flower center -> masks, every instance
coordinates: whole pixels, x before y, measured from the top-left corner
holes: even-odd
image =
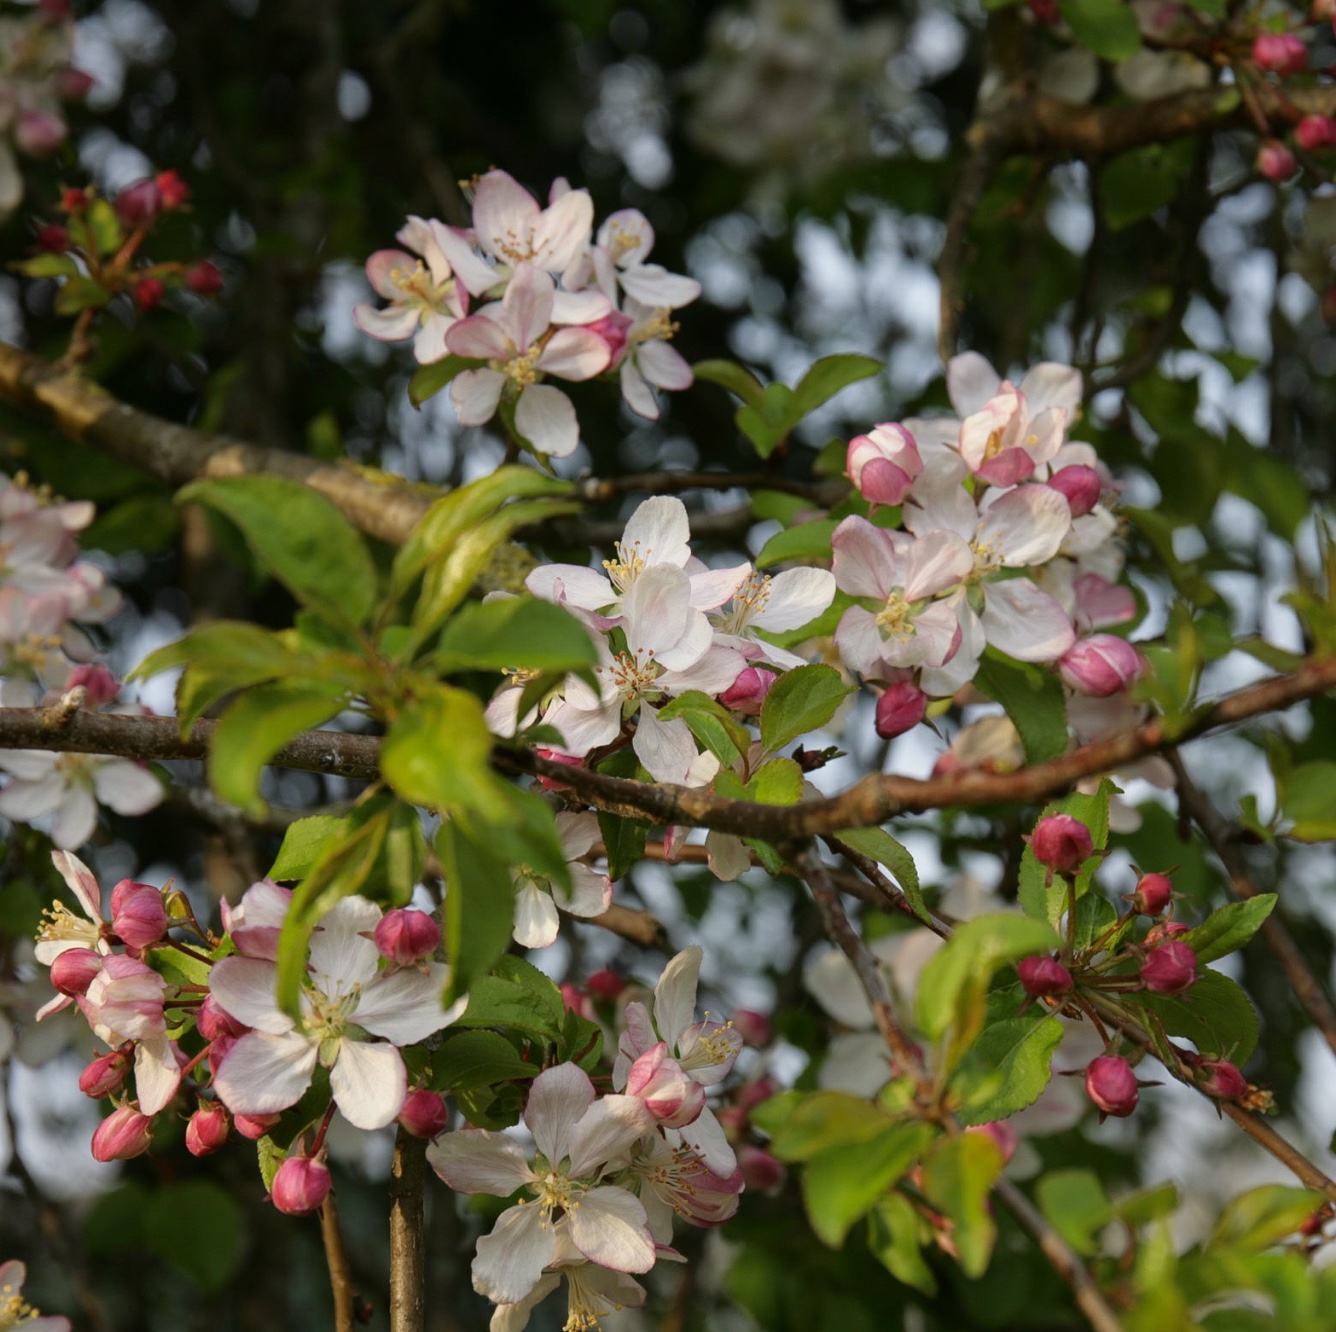
[[[305,1011],[303,1015],[303,1026],[308,1035],[323,1044],[341,1039],[352,1015],[360,1002],[361,986],[355,984],[347,995],[330,995],[309,981],[305,987]]]
[[[628,651],[618,652],[609,666],[596,668],[597,672],[610,677],[625,700],[629,701],[652,689],[659,674],[659,668],[652,649],[638,651],[634,654]]]
[[[74,941],[81,947],[95,948],[100,934],[99,926],[92,921],[73,915],[63,903],[55,902],[42,913],[44,918],[37,935],[38,942],[55,942]]]
[[[536,383],[540,375],[535,366],[541,351],[535,347],[505,363],[503,371],[518,387],[523,388]]]
[[[555,1169],[550,1169],[530,1186],[536,1196],[536,1200],[543,1213],[542,1227],[546,1228],[552,1221],[555,1213],[567,1213],[577,1208],[585,1191],[583,1187]]]
[[[13,1287],[7,1284],[0,1288],[0,1329],[9,1329],[17,1327],[24,1322],[34,1320],[40,1316],[39,1311],[27,1304]]]
[[[534,245],[532,231],[527,231],[522,234],[512,229],[500,234],[494,233],[490,238],[494,253],[516,266],[522,263],[537,259],[537,251]]]
[[[617,542],[615,547],[617,558],[612,561],[605,560],[601,563],[611,582],[619,593],[624,593],[649,564],[652,551],[646,547],[642,552],[641,544],[638,540],[628,544]]]
[[[904,641],[914,636],[915,632],[912,620],[912,603],[905,598],[902,589],[896,588],[890,594],[883,609],[877,614],[875,622],[883,638]]]
[[[667,308],[658,308],[647,321],[630,332],[628,336],[629,343],[633,346],[656,340],[669,341],[680,328],[680,324],[672,321],[670,317],[671,311]]]
[[[607,249],[614,263],[620,260],[624,255],[638,247],[641,241],[641,235],[625,226],[619,221],[612,221]]]
[[[584,1268],[591,1264],[578,1264],[565,1269],[569,1287],[568,1317],[563,1326],[563,1332],[597,1332],[600,1326],[599,1319],[621,1309],[621,1305],[609,1302],[606,1296],[593,1289],[584,1274]]]
[[[724,621],[724,633],[741,634],[754,618],[764,611],[770,598],[772,581],[769,576],[753,571],[734,593],[730,610]]]
[[[731,1021],[720,1024],[711,1024],[700,1031],[690,1049],[678,1057],[683,1070],[688,1070],[710,1067],[729,1061],[734,1055],[734,1046],[727,1034],[734,1027]]]

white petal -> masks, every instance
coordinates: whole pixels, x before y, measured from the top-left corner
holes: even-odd
[[[561,1277],[556,1271],[543,1276],[523,1299],[513,1303],[501,1304],[495,1307],[488,1326],[488,1332],[521,1332],[528,1326],[533,1308],[561,1284]]]
[[[81,846],[89,840],[96,828],[97,818],[97,806],[92,793],[82,788],[75,788],[67,791],[61,803],[57,806],[50,836],[56,845],[66,849]]]
[[[974,558],[968,544],[952,531],[935,531],[916,539],[908,550],[905,573],[905,594],[911,600],[935,595],[958,583],[974,570]]]
[[[401,305],[393,305],[383,310],[378,310],[368,304],[363,303],[354,307],[353,316],[356,326],[363,332],[382,341],[399,341],[415,335],[419,324],[419,316],[415,309]]]
[[[1031,368],[1021,381],[1020,391],[1025,396],[1030,413],[1036,415],[1049,408],[1061,408],[1070,417],[1080,405],[1082,394],[1082,375],[1076,368],[1058,363],[1044,362]]]
[[[496,284],[498,275],[475,251],[466,235],[433,219],[431,224],[435,239],[457,277],[472,296],[480,296]]]
[[[339,1052],[330,1071],[331,1091],[340,1111],[351,1124],[366,1131],[381,1128],[391,1123],[402,1108],[407,1092],[406,1071],[398,1049],[389,1043],[356,1041],[346,1037],[339,1042]]]
[[[822,1089],[846,1091],[859,1096],[871,1098],[891,1079],[890,1054],[881,1036],[873,1032],[855,1032],[836,1036],[831,1042],[817,1075],[817,1085]]]
[[[274,963],[254,958],[233,956],[221,960],[212,967],[209,978],[209,988],[217,1003],[233,1018],[247,1026],[278,1035],[292,1031],[293,1020],[277,1006],[276,983],[277,969]]]
[[[659,496],[643,502],[632,515],[626,525],[621,544],[624,549],[640,548],[635,551],[647,564],[670,564],[683,567],[691,554],[689,522],[685,504],[675,496]]]
[[[634,355],[640,372],[649,383],[668,390],[679,391],[692,387],[694,376],[689,364],[668,342],[656,339],[642,344]]]
[[[450,382],[449,394],[461,425],[481,425],[490,420],[495,413],[506,378],[502,372],[488,368],[480,368],[461,372]]]
[[[543,1269],[553,1258],[556,1245],[554,1227],[545,1222],[543,1210],[533,1203],[510,1208],[502,1214],[489,1234],[479,1239],[472,1267],[472,1278],[475,1291],[499,1304],[514,1304],[524,1300],[541,1280]]]
[[[552,895],[531,882],[518,889],[515,897],[513,931],[512,936],[517,943],[526,948],[543,948],[553,943],[559,935],[559,917]]]
[[[96,922],[101,922],[101,894],[96,878],[85,864],[74,855],[66,851],[53,851],[52,856],[53,864],[79,902],[89,920]]]
[[[479,181],[474,196],[472,214],[474,227],[480,246],[504,258],[504,248],[509,241],[530,239],[542,211],[534,197],[504,170],[493,170],[484,174]]]
[[[595,1102],[572,1128],[568,1144],[570,1155],[569,1175],[574,1178],[606,1173],[609,1168],[616,1168],[626,1163],[631,1146],[655,1127],[654,1117],[639,1098],[623,1095],[606,1095]]]
[[[275,1113],[286,1109],[298,1101],[308,1086],[317,1061],[318,1044],[294,1032],[281,1035],[255,1031],[243,1035],[228,1052],[214,1076],[213,1086],[224,1103],[235,1113],[254,1115]]]
[[[442,963],[428,963],[425,972],[412,969],[380,974],[366,986],[353,1016],[353,1021],[370,1032],[400,1046],[415,1044],[447,1026],[462,1013],[466,1001],[458,1001],[448,1009],[442,1008],[441,997],[450,974],[450,968]]]
[[[339,901],[320,921],[311,938],[308,969],[314,981],[326,995],[332,997],[350,992],[354,985],[366,985],[377,975],[380,955],[374,942],[366,936],[374,932],[382,917],[381,908],[361,896],[350,896]]]
[[[164,1037],[138,1041],[134,1061],[135,1087],[141,1113],[152,1116],[165,1108],[173,1098],[181,1080],[181,1071],[170,1042]]]
[[[139,816],[160,804],[165,794],[162,784],[148,768],[129,760],[114,759],[98,766],[93,773],[94,790],[98,801],[120,815]]]
[[[563,811],[556,814],[555,821],[563,856],[568,860],[574,860],[588,853],[601,838],[601,832],[596,815],[592,812],[576,813]]]
[[[567,1154],[570,1132],[594,1102],[597,1094],[588,1076],[576,1065],[568,1063],[552,1067],[539,1074],[533,1081],[523,1119],[533,1136],[539,1151],[556,1167]]]
[[[547,385],[528,385],[521,393],[515,410],[515,424],[521,435],[538,451],[553,457],[566,457],[579,445],[579,430],[575,410],[568,397],[559,390]]]
[[[612,902],[612,886],[609,877],[581,864],[571,864],[570,869],[572,884],[572,893],[570,899],[561,902],[562,909],[575,916],[586,917],[596,916],[607,910]]]
[[[719,608],[732,597],[744,581],[754,572],[750,562],[739,565],[714,569],[704,568],[697,570],[688,567],[690,582],[690,604],[698,610],[709,610]],[[820,573],[830,580],[833,594],[833,577],[825,571],[795,571],[788,572],[805,572]],[[774,603],[776,578],[771,586],[771,600],[767,605]],[[692,565],[699,563],[692,558]]]
[[[736,1156],[721,1126],[712,1111],[706,1107],[692,1123],[677,1130],[683,1140],[695,1149],[709,1171],[724,1178],[731,1176],[737,1168]]]
[[[9,782],[0,792],[0,815],[19,821],[28,821],[49,812],[58,806],[64,797],[66,788],[59,774],[53,771],[39,780],[16,779]]]
[[[1003,563],[1010,568],[1042,563],[1056,554],[1071,525],[1070,509],[1061,493],[1043,485],[1022,485],[1004,494],[980,515],[978,537],[979,544],[989,543],[1001,551]]]
[[[534,1175],[519,1144],[505,1134],[478,1129],[468,1129],[441,1135],[427,1147],[427,1161],[440,1178],[451,1188],[465,1194],[487,1194],[506,1198],[533,1180]]]
[[[807,624],[830,606],[836,590],[835,576],[830,571],[812,568],[796,568],[781,572],[771,580],[768,599],[763,609],[751,621],[756,627],[777,633],[799,628]]]
[[[644,264],[622,271],[619,276],[622,288],[636,300],[649,307],[674,309],[687,305],[699,297],[702,285],[694,279],[673,273],[656,264]]]
[[[618,601],[618,594],[606,576],[590,568],[566,564],[541,565],[526,577],[526,589],[534,595],[559,604],[565,604],[592,611],[600,610]]]
[[[608,1186],[593,1189],[582,1198],[579,1206],[569,1214],[570,1238],[585,1256],[601,1266],[620,1272],[646,1272],[652,1268],[656,1259],[656,1252],[643,1206],[638,1199],[624,1189]]]
[[[864,675],[873,673],[878,662],[882,661],[886,643],[877,627],[875,615],[860,606],[852,606],[844,613],[836,629],[835,642],[843,661],[853,670]]]
[[[611,356],[609,344],[595,333],[585,328],[572,327],[559,329],[546,344],[536,363],[537,369],[572,382],[580,382],[594,377],[608,368]]]
[[[844,519],[835,530],[832,539],[834,575],[840,589],[854,596],[866,596],[884,600],[903,577],[895,546],[889,533],[858,516],[851,516]]]
[[[554,325],[581,325],[596,322],[612,311],[612,304],[602,292],[593,289],[576,291],[560,290],[555,292],[551,318]]]
[[[691,585],[689,577],[682,569],[670,564],[653,564],[638,576],[623,596],[621,606],[627,643],[632,652],[651,651],[660,654],[677,644],[691,626]],[[708,638],[701,651],[708,646]]]
[[[726,882],[734,881],[751,868],[750,853],[740,837],[711,830],[707,835],[706,842],[709,867],[716,878]]]
[[[1000,651],[1020,661],[1035,662],[1053,662],[1070,648],[1075,639],[1072,623],[1059,604],[1027,579],[1013,579],[987,585],[985,608],[981,620],[989,643]]]
[[[962,418],[977,412],[997,393],[1001,383],[1000,378],[984,357],[975,352],[968,352],[950,359],[947,376],[949,397],[956,412]]]
[[[653,709],[646,707],[641,712],[633,742],[635,754],[655,781],[682,784],[699,751],[695,740],[685,722],[680,718],[674,718],[666,722],[659,720]]]
[[[446,334],[445,343],[448,350],[460,356],[504,361],[510,359],[515,350],[502,327],[491,318],[484,315],[474,315],[455,322]]]
[[[636,414],[647,420],[657,420],[661,413],[655,396],[634,363],[634,357],[626,357],[622,362],[619,372],[622,395],[628,407]]]
[[[544,266],[553,271],[563,271],[570,265],[588,241],[593,221],[593,203],[587,189],[569,190],[543,211],[534,228],[534,246],[537,256]]]
[[[703,949],[698,945],[691,945],[674,956],[667,964],[655,988],[654,1019],[660,1037],[674,1050],[683,1033],[695,1021],[695,1006]]]

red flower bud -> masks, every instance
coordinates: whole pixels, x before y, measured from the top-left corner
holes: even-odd
[[[1143,941],[1143,945],[1148,948],[1156,948],[1177,936],[1190,932],[1190,927],[1181,922],[1169,921],[1151,927]]]
[[[41,226],[37,231],[36,242],[39,249],[46,253],[59,254],[67,252],[70,247],[70,237],[67,228],[57,223],[49,223]]]
[[[127,227],[136,228],[150,225],[163,209],[162,192],[154,179],[142,179],[126,187],[117,197],[114,207],[118,218]]]
[[[1055,25],[1062,19],[1057,0],[1028,0],[1028,6],[1035,19],[1040,23],[1049,26]]]
[[[1106,1056],[1095,1058],[1087,1068],[1085,1082],[1087,1093],[1103,1114],[1118,1117],[1126,1117],[1134,1111],[1140,1095],[1135,1074],[1127,1060],[1119,1056]]]
[[[627,986],[627,979],[615,971],[604,969],[591,974],[586,981],[586,988],[590,996],[599,1001],[609,1002],[615,1000]]]
[[[78,214],[85,211],[90,201],[88,193],[84,190],[72,188],[65,188],[62,192],[59,208],[63,211],[70,214]]]
[[[753,667],[747,667],[742,670],[730,687],[719,696],[719,701],[726,707],[748,716],[759,716],[763,702],[777,678],[773,672]]]
[[[890,685],[876,701],[875,730],[881,738],[889,740],[912,729],[924,720],[929,699],[917,686],[908,681],[900,681]]]
[[[583,757],[572,755],[543,746],[536,746],[535,751],[538,756],[550,762],[576,767],[585,767],[585,761]],[[545,790],[562,791],[569,789],[568,785],[554,778],[539,775],[537,781]]]
[[[84,995],[95,976],[102,970],[103,956],[92,949],[70,948],[61,953],[52,961],[49,974],[52,985],[58,992],[72,997]]]
[[[1092,467],[1082,464],[1073,464],[1060,469],[1051,476],[1047,484],[1066,498],[1073,518],[1087,515],[1098,503],[1102,493],[1103,484],[1099,473]]]
[[[68,127],[62,117],[52,112],[34,111],[21,112],[14,130],[14,142],[20,150],[33,157],[45,157],[56,151],[69,135]]]
[[[230,1122],[226,1109],[217,1102],[209,1102],[201,1105],[188,1121],[185,1133],[185,1144],[189,1152],[196,1157],[203,1157],[218,1151],[225,1143],[229,1134]]]
[[[196,1010],[196,1026],[202,1036],[209,1041],[215,1041],[220,1037],[237,1038],[249,1029],[224,1010],[213,995],[209,993]]]
[[[71,67],[61,70],[57,75],[56,82],[57,92],[62,99],[70,101],[83,100],[95,85],[95,77],[84,71]]]
[[[1093,854],[1093,841],[1089,829],[1073,816],[1055,813],[1040,820],[1029,840],[1033,852],[1039,864],[1057,873],[1072,874]]]
[[[74,669],[66,683],[66,690],[81,686],[85,691],[85,708],[93,709],[114,701],[120,694],[120,683],[109,669],[101,665],[81,665]]]
[[[1140,976],[1145,987],[1153,993],[1169,996],[1181,994],[1193,985],[1197,976],[1197,958],[1191,947],[1183,942],[1169,942],[1153,949],[1147,956],[1140,969]]]
[[[249,1116],[238,1114],[233,1116],[233,1122],[239,1134],[251,1140],[257,1140],[267,1134],[270,1128],[279,1122],[281,1116],[277,1114],[270,1114]]]
[[[1318,152],[1336,145],[1336,121],[1327,115],[1313,114],[1302,117],[1295,128],[1294,135],[1296,143],[1305,150],[1311,152]]]
[[[1291,150],[1280,141],[1272,139],[1264,142],[1258,152],[1256,163],[1258,171],[1267,179],[1278,183],[1290,179],[1296,172],[1298,168],[1297,160]]]
[[[161,200],[162,208],[166,211],[173,211],[183,207],[190,195],[189,186],[183,181],[175,170],[165,170],[156,176],[155,181]]]
[[[758,1048],[768,1045],[772,1037],[772,1026],[768,1016],[750,1009],[742,1008],[733,1011],[732,1016],[733,1025],[742,1037],[746,1044]]]
[[[692,1123],[698,1118],[705,1103],[704,1087],[691,1079],[678,1062],[669,1055],[666,1043],[659,1042],[637,1058],[628,1072],[625,1093],[640,1100],[664,1128],[678,1128]]]
[[[1194,1073],[1197,1084],[1206,1094],[1223,1100],[1237,1100],[1248,1092],[1248,1082],[1236,1065],[1226,1060],[1203,1060],[1195,1064]]]
[[[1007,1120],[998,1120],[967,1128],[966,1132],[988,1136],[995,1142],[1001,1153],[1004,1164],[1010,1163],[1019,1145],[1019,1136],[1016,1129]]]
[[[329,1195],[332,1187],[332,1179],[329,1169],[321,1162],[301,1157],[288,1157],[278,1168],[271,1185],[271,1200],[277,1209],[289,1215],[306,1215],[320,1207]]]
[[[1255,38],[1252,49],[1253,62],[1262,70],[1276,73],[1283,78],[1303,72],[1308,65],[1308,50],[1305,43],[1297,35],[1290,33],[1262,33]]]
[[[440,927],[428,913],[420,910],[397,908],[386,912],[375,928],[374,941],[382,956],[400,966],[410,966],[432,955],[440,943],[441,935]]]
[[[1059,673],[1064,683],[1076,692],[1095,697],[1108,697],[1124,689],[1137,679],[1144,668],[1144,660],[1132,644],[1114,635],[1093,634],[1076,642],[1058,662]]]
[[[561,996],[566,1011],[571,1012],[582,1018],[593,1020],[595,1016],[594,1008],[589,995],[578,986],[565,981],[560,987]]]
[[[116,1108],[99,1126],[92,1138],[91,1151],[94,1158],[103,1162],[120,1159],[130,1159],[144,1153],[151,1145],[152,1121],[129,1104]]]
[[[448,1125],[449,1113],[445,1100],[439,1093],[426,1088],[420,1088],[409,1091],[397,1120],[406,1131],[416,1137],[428,1139],[433,1138],[444,1131]]]
[[[79,1089],[87,1096],[96,1099],[112,1095],[121,1090],[132,1065],[132,1057],[127,1049],[119,1049],[98,1057],[91,1061],[79,1076]]]
[[[133,292],[135,303],[140,310],[146,312],[156,307],[161,301],[166,291],[165,286],[161,280],[153,277],[142,277],[137,283]]]
[[[773,1155],[761,1148],[752,1144],[742,1144],[736,1155],[746,1188],[763,1193],[775,1193],[782,1187],[786,1177],[786,1167]]]
[[[1072,991],[1073,979],[1068,969],[1055,959],[1044,956],[1035,956],[1023,959],[1016,965],[1022,985],[1027,994],[1035,997],[1063,995]]]
[[[1161,915],[1172,902],[1172,883],[1166,875],[1157,873],[1149,873],[1141,876],[1131,900],[1132,906],[1138,913],[1153,916]]]
[[[221,290],[223,285],[223,275],[215,265],[208,261],[201,261],[192,265],[185,271],[185,285],[194,293],[201,296],[213,296]]]
[[[111,925],[114,933],[130,948],[144,948],[159,942],[165,937],[170,923],[159,889],[125,880],[113,892],[113,913]],[[129,891],[121,891],[128,883]]]

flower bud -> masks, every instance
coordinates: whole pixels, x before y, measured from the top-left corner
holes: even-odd
[[[92,89],[96,82],[93,76],[84,70],[69,67],[60,71],[56,78],[56,86],[58,94],[62,99],[69,101],[82,101]]]
[[[54,988],[61,993],[72,997],[86,994],[89,986],[102,969],[104,957],[94,950],[82,948],[70,948],[59,954],[52,962],[50,968],[50,981]]]
[[[772,1037],[772,1026],[769,1016],[753,1010],[742,1008],[734,1010],[732,1017],[734,1027],[739,1033],[746,1044],[758,1048],[768,1045]]]
[[[289,1157],[279,1166],[271,1185],[271,1200],[276,1208],[286,1214],[298,1216],[306,1215],[320,1207],[329,1195],[332,1185],[332,1178],[328,1167],[321,1162],[301,1157]]]
[[[1139,1094],[1135,1073],[1128,1061],[1122,1057],[1105,1055],[1094,1059],[1087,1068],[1085,1082],[1087,1094],[1105,1116],[1126,1117],[1134,1111],[1138,1102]]]
[[[92,1137],[91,1150],[94,1159],[103,1162],[120,1159],[130,1159],[145,1153],[151,1144],[152,1121],[131,1105],[118,1106],[99,1126]]]
[[[1074,817],[1064,814],[1054,814],[1041,819],[1036,825],[1030,840],[1031,848],[1039,864],[1052,871],[1062,874],[1073,874],[1093,853],[1093,841],[1089,829]]]
[[[1172,883],[1166,875],[1157,873],[1149,873],[1141,876],[1131,899],[1132,906],[1136,912],[1151,916],[1161,915],[1172,902]]]
[[[763,702],[777,678],[773,672],[755,667],[747,667],[742,670],[729,688],[719,695],[719,702],[726,707],[748,716],[759,716]]]
[[[1198,1087],[1208,1095],[1225,1100],[1236,1100],[1247,1094],[1248,1082],[1236,1065],[1226,1060],[1204,1060],[1195,1064],[1194,1075]]]
[[[132,1065],[132,1057],[128,1049],[122,1048],[100,1056],[92,1060],[82,1072],[79,1079],[80,1090],[87,1096],[96,1100],[112,1095],[121,1090]]]
[[[1072,991],[1073,979],[1068,969],[1055,959],[1044,956],[1033,956],[1021,960],[1017,966],[1022,985],[1027,994],[1035,997],[1064,995]]]
[[[235,1045],[238,1037],[223,1034],[217,1036],[210,1041],[207,1058],[209,1067],[212,1073],[216,1077],[220,1070],[224,1061],[231,1050]]]
[[[877,733],[882,739],[890,740],[912,729],[923,721],[926,714],[928,699],[927,695],[910,681],[900,681],[890,685],[879,697],[876,704],[875,727]]]
[[[1095,468],[1082,464],[1074,464],[1062,468],[1053,474],[1048,481],[1048,487],[1061,493],[1067,501],[1073,519],[1089,513],[1099,502],[1103,487],[1102,479]]]
[[[386,912],[375,928],[374,939],[377,948],[383,957],[398,966],[410,966],[432,955],[440,943],[441,935],[440,927],[426,911],[397,908]]]
[[[704,1088],[689,1077],[678,1062],[669,1055],[666,1043],[659,1042],[635,1060],[628,1073],[625,1093],[642,1101],[662,1127],[678,1128],[691,1123],[698,1118],[705,1102]]]
[[[1185,943],[1175,941],[1155,947],[1147,956],[1140,969],[1140,977],[1145,987],[1153,993],[1169,996],[1181,994],[1193,985],[1197,977],[1197,958],[1191,947]]]
[[[201,261],[190,266],[185,272],[185,282],[188,289],[200,296],[214,296],[223,288],[223,276],[217,266],[208,261]]]
[[[968,1128],[965,1132],[983,1135],[992,1139],[999,1148],[1004,1165],[1010,1162],[1014,1156],[1019,1145],[1019,1136],[1016,1129],[1007,1120],[997,1120]]]
[[[160,303],[166,291],[164,283],[159,279],[152,277],[144,277],[139,279],[134,288],[133,295],[137,308],[143,312],[150,311]]]
[[[747,1111],[739,1106],[725,1106],[715,1111],[715,1117],[730,1141],[737,1141],[746,1133],[750,1122],[750,1117]]]
[[[543,746],[535,746],[535,753],[541,758],[553,763],[576,767],[585,767],[585,761],[583,757],[569,754]],[[537,779],[539,785],[546,790],[555,791],[569,790],[568,785],[554,778],[540,775]]]
[[[218,1151],[225,1143],[229,1134],[230,1122],[226,1109],[217,1101],[201,1104],[188,1121],[185,1132],[185,1143],[189,1152],[196,1157],[203,1157]]]
[[[1303,72],[1308,65],[1308,50],[1301,38],[1291,33],[1262,33],[1255,38],[1252,49],[1252,59],[1259,69],[1276,73],[1283,78]]]
[[[80,214],[86,210],[90,201],[88,193],[84,190],[68,187],[62,191],[59,207],[62,211],[71,214]]]
[[[760,1147],[750,1144],[744,1144],[737,1150],[737,1158],[746,1188],[763,1193],[776,1193],[782,1186],[786,1177],[786,1166],[774,1156]]]
[[[741,1086],[734,1095],[734,1103],[748,1113],[757,1106],[777,1094],[780,1089],[778,1083],[767,1075]]]
[[[213,995],[209,993],[196,1010],[196,1027],[205,1040],[214,1041],[221,1037],[235,1038],[245,1033],[248,1028],[224,1010]]]
[[[71,673],[65,687],[66,691],[81,686],[85,691],[85,708],[94,709],[116,700],[120,693],[120,683],[109,669],[99,664],[77,666]]]
[[[605,969],[591,974],[585,983],[588,994],[597,1001],[610,1002],[616,999],[626,987],[627,981],[625,977],[613,970]]]
[[[419,1088],[408,1092],[398,1117],[398,1121],[408,1133],[420,1138],[431,1139],[443,1132],[448,1125],[449,1113],[444,1097],[431,1089]]]
[[[235,1113],[233,1117],[233,1123],[239,1134],[250,1140],[257,1140],[265,1136],[272,1127],[279,1122],[281,1116],[277,1114],[269,1114],[248,1116]]]
[[[36,243],[39,249],[45,253],[58,254],[66,253],[70,247],[70,237],[67,228],[57,223],[48,223],[39,227],[36,237]]]
[[[880,505],[900,505],[907,496],[915,479],[923,471],[923,463],[913,435],[903,425],[886,423],[876,426],[869,434],[857,436],[850,441],[846,456],[846,474],[860,494],[871,503],[873,509]]]
[[[1267,179],[1278,183],[1291,179],[1298,169],[1298,163],[1292,151],[1278,140],[1271,139],[1265,141],[1259,149],[1256,161],[1257,170]]]
[[[561,998],[566,1011],[574,1013],[579,1017],[591,1020],[595,1018],[594,1007],[589,995],[579,987],[566,981],[560,987]]]
[[[113,892],[113,912],[111,926],[114,933],[130,948],[144,948],[159,942],[165,937],[170,923],[159,888],[123,881]],[[123,885],[128,883],[130,891],[121,892],[117,902],[117,894]]]
[[[1056,0],[1028,0],[1028,8],[1037,22],[1047,26],[1054,26],[1061,21],[1061,14]]]
[[[624,354],[629,330],[634,322],[627,314],[614,310],[598,320],[581,326],[601,339],[607,345],[609,353],[608,369],[615,368],[620,362]]]
[[[1143,945],[1147,948],[1156,948],[1175,937],[1190,932],[1190,927],[1181,922],[1173,921],[1167,921],[1152,927],[1148,932],[1143,941]]]
[[[14,140],[17,147],[29,156],[45,157],[56,151],[68,136],[68,127],[63,118],[54,112],[34,111],[25,111],[20,114],[14,130]]]
[[[1301,118],[1294,130],[1294,137],[1297,144],[1306,151],[1319,152],[1336,145],[1336,121],[1327,115],[1313,114]]]
[[[162,207],[166,211],[174,211],[182,207],[188,200],[190,193],[189,186],[183,181],[175,170],[165,170],[157,175],[154,182],[158,189]]]
[[[1095,697],[1108,697],[1124,689],[1138,678],[1144,668],[1144,660],[1133,645],[1115,635],[1095,634],[1077,641],[1058,662],[1059,673],[1064,683],[1076,692]]]
[[[136,228],[150,225],[162,211],[163,203],[161,191],[156,181],[152,179],[142,179],[128,186],[118,195],[114,205],[117,218],[127,227]]]

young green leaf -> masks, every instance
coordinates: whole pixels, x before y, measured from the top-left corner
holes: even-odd
[[[1276,905],[1278,899],[1276,894],[1261,894],[1246,900],[1227,904],[1213,912],[1206,920],[1183,936],[1179,941],[1191,947],[1200,963],[1205,964],[1244,947],[1258,931]]]
[[[833,667],[821,663],[794,668],[780,676],[765,698],[760,717],[761,738],[766,752],[774,753],[788,743],[821,727],[832,718],[842,702],[853,690]]]
[[[975,684],[1003,707],[1020,734],[1028,762],[1036,763],[1059,757],[1067,747],[1068,733],[1065,700],[1060,679],[1054,673],[1029,664],[1013,662],[989,647],[981,660]]]
[[[549,601],[523,596],[487,602],[466,604],[445,624],[432,665],[441,675],[463,670],[501,671],[510,669],[572,671],[594,666],[598,656],[588,630],[568,612]]]
[[[1032,1010],[1029,1014],[996,1022],[986,1027],[966,1053],[953,1078],[953,1091],[960,1101],[957,1118],[968,1126],[1006,1118],[1034,1103],[1049,1084],[1051,1058],[1064,1033],[1063,1024],[1054,1017],[1046,1017]]]
[[[979,1278],[988,1265],[996,1238],[996,1226],[988,1205],[989,1194],[1002,1169],[1002,1155],[996,1143],[985,1134],[963,1134],[957,1137],[941,1139],[923,1162],[921,1176],[924,1195],[953,1223],[952,1235],[962,1271],[968,1277]]]
[[[930,917],[922,894],[917,868],[909,851],[885,830],[877,827],[843,830],[837,839],[859,853],[875,861],[889,872],[916,914],[926,922]]]
[[[762,548],[756,559],[756,567],[761,570],[786,561],[830,560],[832,553],[832,536],[838,524],[836,520],[822,519],[784,528],[769,539]]]
[[[1041,1177],[1036,1188],[1037,1200],[1044,1215],[1059,1233],[1080,1255],[1091,1256],[1097,1254],[1099,1234],[1114,1216],[1115,1211],[1097,1175],[1091,1170],[1075,1168],[1051,1171]]]
[[[485,364],[484,360],[451,354],[437,361],[419,366],[411,376],[408,387],[408,396],[413,406],[418,409],[426,401],[446,387],[457,375],[466,370],[480,367]]]
[[[691,368],[695,379],[720,385],[734,394],[746,404],[758,408],[763,401],[764,387],[751,372],[736,363],[721,359],[713,359],[695,363]]]
[[[445,1003],[469,990],[474,981],[487,974],[509,943],[513,929],[515,888],[508,863],[494,854],[492,840],[482,828],[476,832],[456,820],[446,818],[436,836],[436,848],[448,889],[444,907],[446,952],[452,973]]]
[[[822,405],[844,388],[854,383],[880,373],[884,367],[879,359],[859,354],[845,353],[825,356],[817,360],[806,372],[795,388],[792,405],[795,423]]]

